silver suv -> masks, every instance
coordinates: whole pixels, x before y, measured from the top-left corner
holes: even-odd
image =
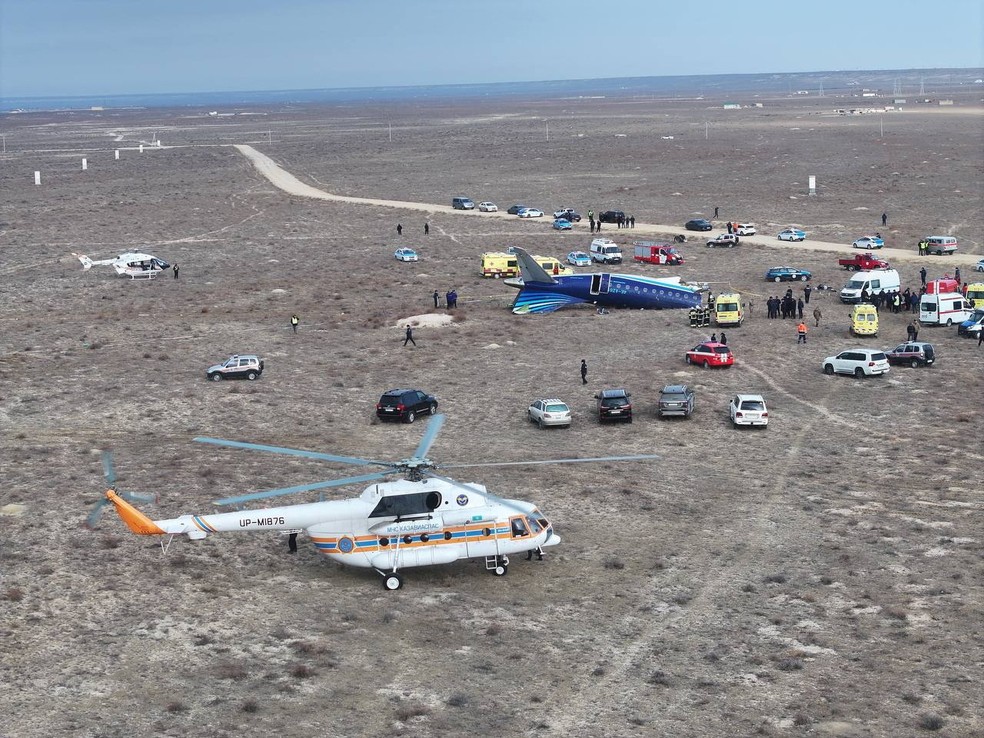
[[[688,418],[693,412],[695,403],[695,393],[688,385],[667,385],[662,388],[659,398],[657,412],[658,418],[670,415],[681,415]]]
[[[865,376],[881,375],[889,372],[890,368],[886,354],[882,351],[864,348],[845,350],[835,356],[825,358],[822,365],[824,373],[830,375],[835,373],[852,374],[856,377],[861,378]]]
[[[233,355],[223,363],[214,365],[208,368],[206,374],[208,379],[214,381],[220,381],[224,379],[231,379],[244,378],[248,380],[255,380],[263,373],[264,361],[256,355]]]

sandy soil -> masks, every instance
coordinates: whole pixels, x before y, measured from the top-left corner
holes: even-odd
[[[885,113],[883,136],[877,120],[829,115],[833,100],[767,101],[765,108],[723,112],[710,101],[596,100],[277,109],[215,119],[192,111],[111,111],[5,118],[7,152],[0,170],[0,465],[4,481],[0,507],[0,733],[11,736],[466,735],[512,736],[979,735],[984,732],[981,520],[982,350],[943,328],[919,331],[939,349],[939,365],[865,381],[822,375],[822,358],[852,345],[895,346],[911,315],[884,315],[877,339],[850,338],[846,308],[829,291],[813,291],[824,320],[799,347],[792,322],[764,319],[764,300],[782,288],[762,280],[767,268],[785,263],[814,270],[814,283],[840,287],[848,277],[829,250],[881,229],[907,286],[916,286],[921,263],[936,277],[982,256],[981,115]],[[164,556],[156,541],[133,537],[109,514],[94,533],[79,526],[104,489],[99,453],[113,450],[121,489],[161,494],[152,516],[209,512],[218,496],[347,475],[338,465],[204,447],[190,440],[205,435],[376,458],[400,458],[416,447],[424,427],[374,423],[373,406],[383,389],[412,385],[437,394],[448,421],[431,454],[445,463],[659,453],[660,461],[477,469],[457,477],[540,505],[564,538],[543,562],[515,562],[503,579],[470,562],[412,570],[399,593],[384,592],[375,574],[323,562],[308,544],[290,557],[284,536],[266,533],[174,541]],[[689,368],[682,353],[704,337],[679,311],[596,314],[588,308],[520,318],[507,311],[514,290],[477,275],[481,252],[513,245],[557,257],[589,243],[586,222],[567,234],[513,218],[447,212],[452,195],[542,207],[620,208],[638,217],[636,232],[604,231],[626,246],[638,235],[673,235],[689,217],[712,215],[759,224],[764,235],[727,251],[685,242],[682,268],[622,265],[626,273],[671,274],[741,292],[750,306],[746,325],[727,331],[738,365],[722,372]],[[134,283],[97,268],[83,273],[72,250],[104,258],[135,247],[181,264],[181,278]],[[203,369],[234,352],[261,353],[268,369],[258,382],[206,383]],[[604,386],[629,388],[637,411],[633,425],[600,427],[593,417],[593,393]],[[770,428],[736,432],[727,421],[727,400],[737,392],[762,392],[771,406]],[[570,431],[539,431],[524,418],[528,403],[539,396],[561,396],[576,412]],[[670,381],[695,386],[698,411],[689,420],[656,420],[657,390]],[[959,236],[961,256],[915,259],[910,252],[920,236],[941,231]],[[461,298],[448,326],[430,327],[431,293],[455,287]],[[305,192],[286,193],[256,170],[248,146],[290,174]],[[810,231],[804,248],[777,244],[771,235],[790,224]],[[400,244],[418,248],[423,260],[404,265],[391,257]],[[417,347],[401,347],[405,320],[418,320]],[[819,176],[820,195],[805,195],[809,174]],[[589,362],[589,386],[580,384],[579,359]]]

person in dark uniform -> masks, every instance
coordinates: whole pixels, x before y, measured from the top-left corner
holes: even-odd
[[[297,533],[293,532],[289,534],[288,542],[289,552],[292,554],[297,552]]]
[[[429,233],[429,223],[426,223],[425,221],[424,230],[425,235],[428,235]]]
[[[402,235],[402,224],[399,224],[399,222],[396,228],[398,235]]]
[[[179,266],[176,262],[172,268],[173,273],[173,277],[175,280],[179,279]]]
[[[587,378],[588,368],[585,359],[582,359],[580,366],[580,373],[582,381],[582,384],[587,384]]]
[[[439,307],[439,301],[440,299],[438,290],[433,291],[433,297],[434,307],[437,308]]]
[[[415,341],[413,337],[412,327],[409,325],[407,325],[405,334],[405,338],[403,346],[405,347],[408,342],[416,346]]]
[[[722,332],[719,341],[722,345],[727,345],[727,339],[726,334],[723,330]]]
[[[543,555],[542,550],[539,546],[534,549],[530,549],[527,553],[526,561],[531,561],[535,552],[538,561],[543,561]]]

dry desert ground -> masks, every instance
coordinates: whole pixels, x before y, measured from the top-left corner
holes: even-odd
[[[938,365],[861,381],[820,372],[822,358],[856,344],[889,348],[903,340],[910,314],[884,315],[878,338],[853,339],[836,292],[813,291],[824,319],[798,347],[793,322],[765,319],[765,299],[785,289],[762,279],[769,266],[805,266],[818,284],[839,288],[849,276],[818,243],[841,244],[880,229],[906,286],[917,287],[922,263],[934,278],[982,258],[982,108],[959,98],[954,113],[926,108],[864,116],[833,116],[836,100],[766,100],[763,108],[723,111],[719,101],[600,100],[421,102],[232,110],[114,110],[4,116],[0,182],[0,734],[11,738],[276,735],[703,736],[971,736],[983,734],[982,508],[984,350],[943,327],[920,330],[939,350]],[[349,475],[340,465],[203,446],[190,440],[201,435],[392,460],[412,453],[424,425],[378,424],[373,407],[383,389],[417,386],[436,395],[448,420],[430,455],[445,464],[658,453],[658,461],[475,469],[455,477],[539,505],[564,539],[542,562],[514,561],[507,577],[489,576],[480,561],[408,570],[403,590],[384,592],[377,575],[321,559],[305,538],[293,557],[278,532],[177,539],[163,556],[157,540],[132,536],[109,510],[93,532],[80,525],[105,488],[99,454],[113,451],[121,489],[160,494],[159,504],[142,506],[153,518],[211,512],[216,497]],[[722,371],[689,368],[682,355],[709,332],[688,327],[685,313],[566,309],[544,316],[513,316],[508,286],[478,276],[479,254],[513,245],[556,257],[589,244],[586,219],[572,232],[553,232],[547,223],[448,211],[453,195],[543,208],[622,209],[638,218],[637,233],[605,228],[616,241],[673,234],[691,216],[756,222],[763,237],[720,251],[691,236],[680,268],[623,264],[628,273],[673,274],[742,292],[750,317],[728,335],[738,363]],[[105,259],[133,248],[181,264],[180,280],[129,281],[100,266],[84,273],[73,251]],[[263,355],[267,371],[255,382],[206,383],[204,367],[236,352]],[[637,419],[629,426],[598,426],[591,396],[605,386],[631,390]],[[237,145],[253,147],[306,186],[358,200],[325,200],[290,194],[267,179]],[[769,429],[733,430],[726,409],[735,392],[760,392],[770,403]],[[524,417],[532,398],[566,399],[576,415],[571,430],[540,431]],[[658,420],[653,407],[663,383],[693,385],[698,406],[693,418]],[[915,258],[915,241],[935,232],[959,237],[958,256]],[[460,299],[449,326],[430,327],[431,293],[455,287]],[[774,233],[792,224],[810,233],[802,247],[776,243]],[[391,254],[401,244],[419,249],[421,262],[401,264]],[[416,347],[403,348],[400,322],[417,319]],[[587,387],[577,374],[581,357],[590,367]],[[818,196],[807,196],[808,175],[818,177]]]

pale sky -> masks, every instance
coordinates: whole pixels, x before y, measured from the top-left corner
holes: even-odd
[[[0,97],[57,96],[428,85],[641,76],[961,67],[984,67],[984,24],[981,0],[827,0],[823,2],[706,0],[614,0],[606,3],[577,0],[493,0],[489,2],[433,0],[0,0]]]

